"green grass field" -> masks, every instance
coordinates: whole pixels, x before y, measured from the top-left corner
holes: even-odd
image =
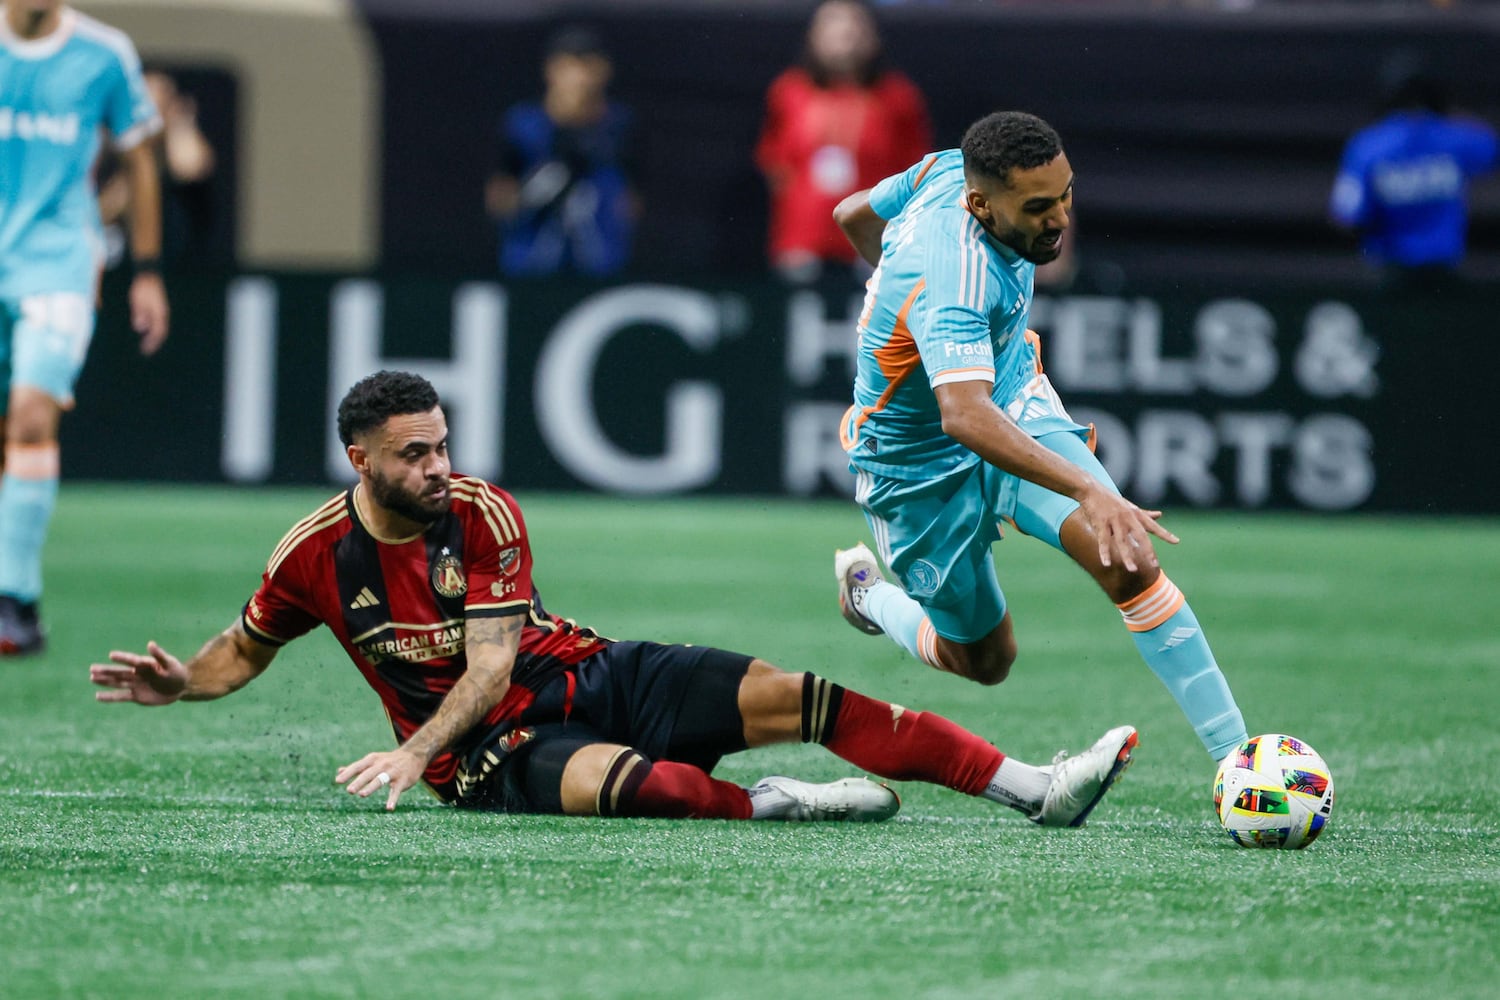
[[[1306,852],[1255,852],[1234,847],[1211,816],[1211,764],[1165,691],[1138,659],[1114,611],[1081,572],[1036,541],[1009,539],[996,552],[1022,644],[1008,683],[991,690],[939,675],[841,622],[831,595],[830,550],[865,533],[852,504],[751,501],[647,502],[523,495],[547,607],[616,636],[726,645],[917,708],[939,710],[1022,758],[1042,761],[1125,720],[1143,734],[1135,765],[1084,831],[1044,831],[997,807],[935,788],[905,783],[901,817],[876,827],[538,818],[461,814],[414,793],[391,815],[332,786],[335,767],[392,741],[378,702],[326,632],[295,643],[250,688],[219,702],[151,710],[94,704],[86,665],[153,637],[184,657],[236,615],[282,531],[329,493],[66,486],[47,553],[50,648],[43,657],[0,664],[0,997],[1106,997],[1493,997],[1500,846],[1500,522],[1173,515],[1167,521],[1184,539],[1165,562],[1198,611],[1254,731],[1287,731],[1309,740],[1331,763],[1339,794],[1329,830]],[[761,749],[727,760],[716,773],[745,783],[778,771],[824,781],[853,771],[819,747]]]

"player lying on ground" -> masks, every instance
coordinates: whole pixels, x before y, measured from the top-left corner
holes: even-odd
[[[883,580],[872,553],[863,544],[835,555],[842,610],[854,627],[887,637],[935,668],[987,684],[1003,682],[1018,652],[1012,622],[990,553],[1003,521],[1060,549],[1088,571],[1117,607],[1142,657],[1172,693],[1210,754],[1219,761],[1247,737],[1244,721],[1190,605],[1157,564],[1150,537],[1178,541],[1156,522],[1161,512],[1143,510],[1122,497],[1090,446],[1091,430],[1071,420],[1041,367],[1038,339],[1027,328],[1036,265],[1057,258],[1070,220],[1074,174],[1053,128],[1023,112],[999,112],[972,124],[958,149],[939,152],[841,203],[834,214],[853,244],[874,267],[860,321],[854,401],[840,429],[856,483],[856,493],[884,561],[901,586]]]
[[[335,778],[360,797],[385,789],[387,810],[420,781],[458,806],[506,811],[611,816],[882,820],[896,813],[898,800],[887,787],[859,777],[820,786],[772,776],[747,789],[709,776],[722,755],[776,742],[817,742],[865,771],[890,779],[928,781],[1016,808],[1043,825],[1079,826],[1129,761],[1137,734],[1129,725],[1112,729],[1084,752],[1042,768],[1022,763],[944,718],[868,698],[810,673],[786,673],[751,657],[706,647],[613,641],[546,611],[532,583],[532,555],[519,508],[509,494],[482,480],[450,474],[446,421],[433,387],[415,374],[380,372],[357,383],[339,404],[338,429],[360,482],[295,525],[272,554],[259,587],[237,620],[184,664],[152,641],[144,655],[117,651],[90,671],[101,701],[158,705],[226,696],[262,674],[282,645],[322,623],[331,629],[385,706],[400,745],[367,755],[339,769]]]

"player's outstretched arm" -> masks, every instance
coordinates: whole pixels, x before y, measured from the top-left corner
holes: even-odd
[[[470,618],[465,623],[465,652],[467,668],[431,717],[396,750],[368,754],[336,771],[335,783],[347,784],[347,791],[365,798],[382,788],[387,788],[386,810],[394,810],[402,792],[417,785],[430,762],[481,721],[503,699],[508,690],[525,617],[524,613],[500,618]]]
[[[842,200],[834,209],[834,219],[861,257],[872,266],[878,265],[881,257],[881,243],[886,221],[874,211],[870,204],[870,190],[866,189],[853,193]]]
[[[935,390],[945,433],[996,467],[1078,501],[1098,540],[1100,559],[1106,568],[1118,563],[1131,572],[1159,565],[1148,536],[1154,535],[1174,545],[1179,539],[1157,523],[1162,512],[1142,509],[1105,487],[1086,472],[1039,444],[1003,412],[991,399],[992,383],[985,381],[963,381],[938,386]]]
[[[96,692],[96,700],[103,702],[128,702],[152,706],[165,705],[180,700],[194,701],[216,699],[239,689],[264,671],[276,654],[278,648],[257,641],[247,634],[238,620],[208,642],[185,664],[152,640],[144,654],[116,650],[109,654],[110,663],[90,665],[91,682],[107,690]]]

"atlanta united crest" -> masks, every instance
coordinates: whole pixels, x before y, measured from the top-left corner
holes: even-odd
[[[433,565],[431,576],[432,587],[442,596],[448,598],[462,597],[466,593],[467,583],[460,559],[444,549]]]

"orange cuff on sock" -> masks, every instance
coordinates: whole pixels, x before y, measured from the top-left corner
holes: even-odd
[[[919,657],[930,666],[940,669],[947,669],[939,662],[937,650],[937,634],[929,618],[924,617],[919,625],[917,637],[917,644]]]
[[[1145,632],[1159,627],[1185,606],[1185,597],[1163,572],[1152,585],[1139,595],[1117,606],[1128,630],[1135,632]]]

